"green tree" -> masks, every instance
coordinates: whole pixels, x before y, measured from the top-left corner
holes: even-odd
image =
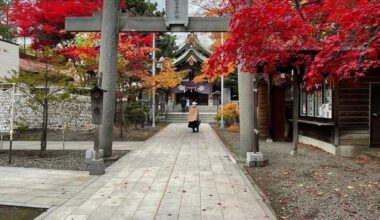
[[[38,61],[44,64],[44,68],[27,72],[22,70],[14,73],[9,77],[4,78],[4,81],[11,83],[15,83],[18,90],[22,92],[24,96],[28,98],[28,106],[37,111],[41,111],[42,117],[41,127],[42,127],[41,135],[40,156],[44,157],[46,153],[49,110],[49,103],[56,102],[67,101],[74,98],[71,92],[75,90],[76,86],[72,78],[61,71],[65,68],[65,62],[64,57],[58,54],[53,50],[46,48],[40,52],[36,52],[38,55]]]
[[[125,0],[126,4],[126,9],[127,7],[128,12],[136,16],[152,16],[161,17],[164,15],[164,11],[157,11],[157,3],[146,2],[145,0]]]
[[[176,37],[178,36],[174,35],[165,33],[166,34],[163,34],[157,38],[157,45],[156,45],[159,50],[157,53],[157,57],[172,58],[173,58],[174,54],[174,53],[178,48],[178,46],[176,44]]]
[[[11,40],[15,37],[12,34],[12,29],[9,25],[9,9],[13,1],[11,0],[0,0],[0,38],[2,38],[7,40]]]
[[[141,103],[137,101],[133,101],[135,102],[129,102],[127,105],[125,113],[125,119],[128,125],[134,124],[135,129],[138,129],[137,125],[140,124],[141,124],[142,129],[144,127],[144,123],[146,118],[147,111]]]

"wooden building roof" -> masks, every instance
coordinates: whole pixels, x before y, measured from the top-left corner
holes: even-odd
[[[211,52],[207,47],[200,43],[196,34],[194,33],[190,33],[187,37],[184,44],[180,46],[178,50],[173,54],[176,58],[173,62],[174,66],[176,66],[180,65],[185,62],[186,63],[190,63],[188,64],[192,65],[197,62],[203,63],[211,54]]]

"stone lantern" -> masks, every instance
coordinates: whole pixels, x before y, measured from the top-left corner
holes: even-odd
[[[100,88],[97,86],[96,86],[90,90],[91,101],[92,119],[92,123],[96,125],[97,125],[101,124],[102,120],[101,115],[102,115],[103,99],[103,94],[107,91]]]
[[[90,90],[91,102],[92,118],[92,122],[95,126],[94,144],[94,148],[91,152],[90,155],[91,159],[89,167],[89,171],[90,175],[101,175],[105,173],[105,168],[103,159],[99,157],[100,153],[99,148],[99,126],[102,122],[103,95],[106,91],[97,86],[96,86]]]

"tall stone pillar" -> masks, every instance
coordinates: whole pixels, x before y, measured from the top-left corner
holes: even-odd
[[[118,27],[119,14],[120,0],[103,0],[103,7],[101,33],[100,59],[99,64],[99,72],[102,73],[102,89],[108,90],[104,95],[102,115],[102,123],[100,127],[99,146],[104,150],[104,157],[110,157],[112,154],[113,128],[114,122],[117,76],[117,61],[118,39],[119,32]]]
[[[239,100],[240,122],[240,160],[241,162],[245,161],[248,152],[253,152],[254,140],[254,111],[254,104],[253,100],[254,96],[253,89],[253,75],[247,72],[243,72],[242,69],[243,64],[238,65],[238,84]]]
[[[253,75],[249,73],[241,71],[243,64],[239,64],[238,69],[238,89],[239,95],[240,127],[240,159],[239,157],[240,162],[244,162],[247,156],[247,152],[254,152],[255,137],[254,132],[255,119],[254,108],[254,98]],[[240,6],[243,8],[252,6],[252,0],[248,0],[245,5]]]

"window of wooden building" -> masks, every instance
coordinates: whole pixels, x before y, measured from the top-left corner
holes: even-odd
[[[317,86],[316,90],[314,92],[308,93],[301,89],[300,97],[300,116],[315,118],[319,118],[332,119],[332,89],[327,80],[325,80],[322,84]],[[301,83],[301,88],[304,86]]]

